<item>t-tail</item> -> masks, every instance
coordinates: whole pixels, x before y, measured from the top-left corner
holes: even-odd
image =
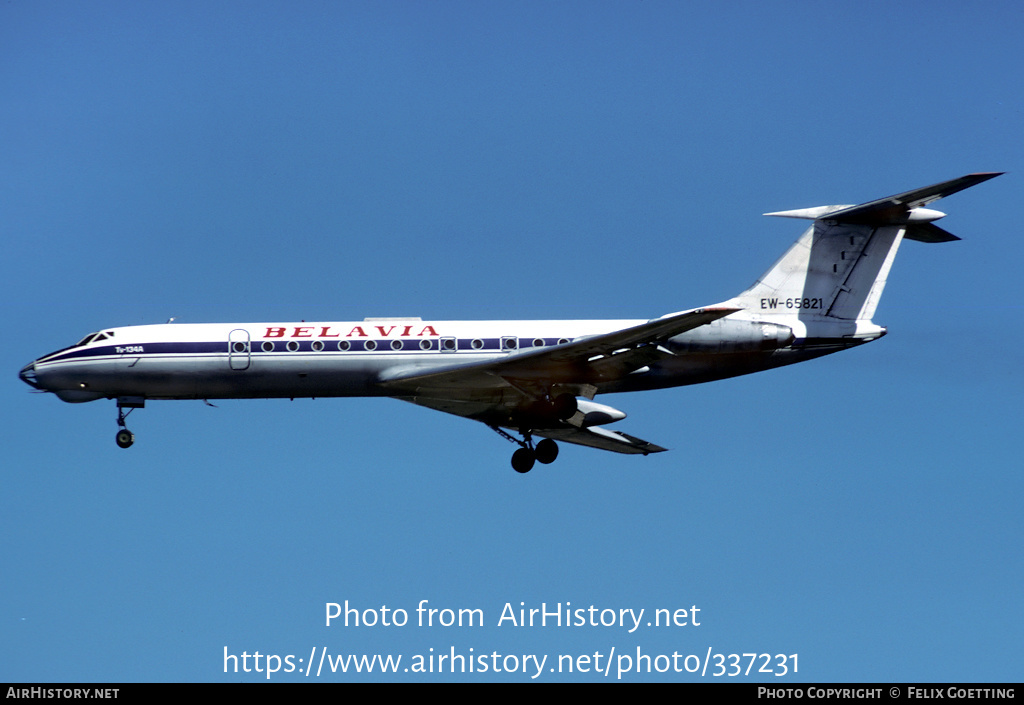
[[[813,224],[753,286],[723,305],[741,308],[756,318],[789,326],[797,339],[844,339],[849,342],[873,340],[885,334],[885,329],[871,322],[898,248],[904,239],[930,243],[946,242],[960,239],[933,223],[946,214],[926,207],[930,203],[997,176],[998,172],[970,174],[959,178],[858,205],[827,206],[769,213],[764,215],[814,220]]]

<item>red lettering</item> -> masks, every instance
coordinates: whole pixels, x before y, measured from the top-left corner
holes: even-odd
[[[357,335],[361,337],[367,337],[367,335],[364,331],[362,327],[357,326],[352,329],[347,335],[346,337],[352,337],[353,335]]]
[[[285,328],[281,327],[268,327],[266,331],[265,338],[284,337],[285,332]]]
[[[405,326],[403,331],[400,336],[409,336],[412,326]]]
[[[386,337],[394,330],[395,326],[391,326],[386,332],[383,326],[376,326],[377,330],[380,331],[381,335]]]
[[[312,337],[312,334],[307,331],[312,331],[313,327],[296,327],[292,337]]]
[[[340,333],[331,335],[327,334],[331,327],[327,326],[323,326],[320,331],[319,337],[340,337]]]
[[[427,326],[417,335],[422,336],[426,335],[435,336],[439,336],[433,326]]]

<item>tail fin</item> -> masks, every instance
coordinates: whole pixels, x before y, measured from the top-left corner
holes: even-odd
[[[771,213],[765,215],[809,219],[815,222],[780,259],[751,287],[727,303],[770,317],[821,318],[870,322],[884,288],[889,271],[902,239],[910,239],[925,242],[942,242],[960,239],[933,224],[943,213],[923,207],[934,201],[995,177],[1001,173],[978,173],[855,206],[829,206]]]

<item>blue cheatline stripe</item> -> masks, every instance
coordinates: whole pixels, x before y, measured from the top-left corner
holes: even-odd
[[[340,350],[336,340],[255,340],[251,342],[249,354],[255,355],[268,354],[335,352],[374,352],[384,354],[438,352],[440,343],[438,338],[397,338],[375,339],[345,339],[351,346],[346,350]],[[159,355],[228,354],[231,343],[225,341],[207,342],[163,342],[128,345],[111,345],[89,348],[73,348],[61,350],[39,359],[46,363],[66,360],[105,357],[111,358]],[[485,352],[533,349],[536,338],[508,338],[517,341],[516,348],[502,348],[502,338],[457,338],[457,351],[474,352]],[[542,338],[545,347],[559,344],[560,338]],[[273,351],[264,351],[261,346],[265,342],[274,343]],[[421,340],[430,340],[431,346],[425,350],[420,347]],[[402,349],[391,348],[394,341],[402,342]],[[323,343],[322,350],[314,350],[313,345],[318,342]],[[473,341],[480,341],[482,347],[473,347]],[[231,354],[239,355],[246,354],[245,350]],[[296,343],[292,350],[288,348],[289,343]]]
[[[43,358],[39,361],[48,362],[81,358],[104,357],[129,357],[154,354],[185,354],[208,353],[227,353],[227,345],[223,342],[196,342],[174,343],[167,342],[163,343],[149,343],[134,345],[103,346],[92,348],[78,348],[56,353],[51,356]]]

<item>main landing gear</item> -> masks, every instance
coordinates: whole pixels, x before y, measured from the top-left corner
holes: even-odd
[[[115,439],[117,445],[121,448],[128,448],[134,443],[135,437],[133,433],[126,427],[126,418],[135,408],[144,408],[144,398],[120,398],[117,400],[118,416],[117,423],[120,428],[116,434]]]
[[[557,458],[559,450],[557,443],[553,439],[545,438],[534,444],[529,430],[520,430],[524,440],[517,439],[496,426],[490,426],[494,431],[511,442],[518,444],[520,448],[514,452],[511,461],[513,469],[519,473],[527,473],[532,469],[535,463],[550,464]]]
[[[526,404],[519,416],[521,440],[516,438],[496,425],[488,426],[507,440],[520,446],[514,453],[511,460],[512,468],[519,473],[527,473],[532,469],[535,463],[550,464],[557,458],[559,451],[557,443],[549,438],[544,438],[535,444],[532,439],[532,425],[536,423],[546,423],[556,421],[564,423],[578,412],[578,403],[575,395],[565,392],[552,397],[549,390],[547,395]],[[542,425],[541,428],[551,428],[555,427]]]

